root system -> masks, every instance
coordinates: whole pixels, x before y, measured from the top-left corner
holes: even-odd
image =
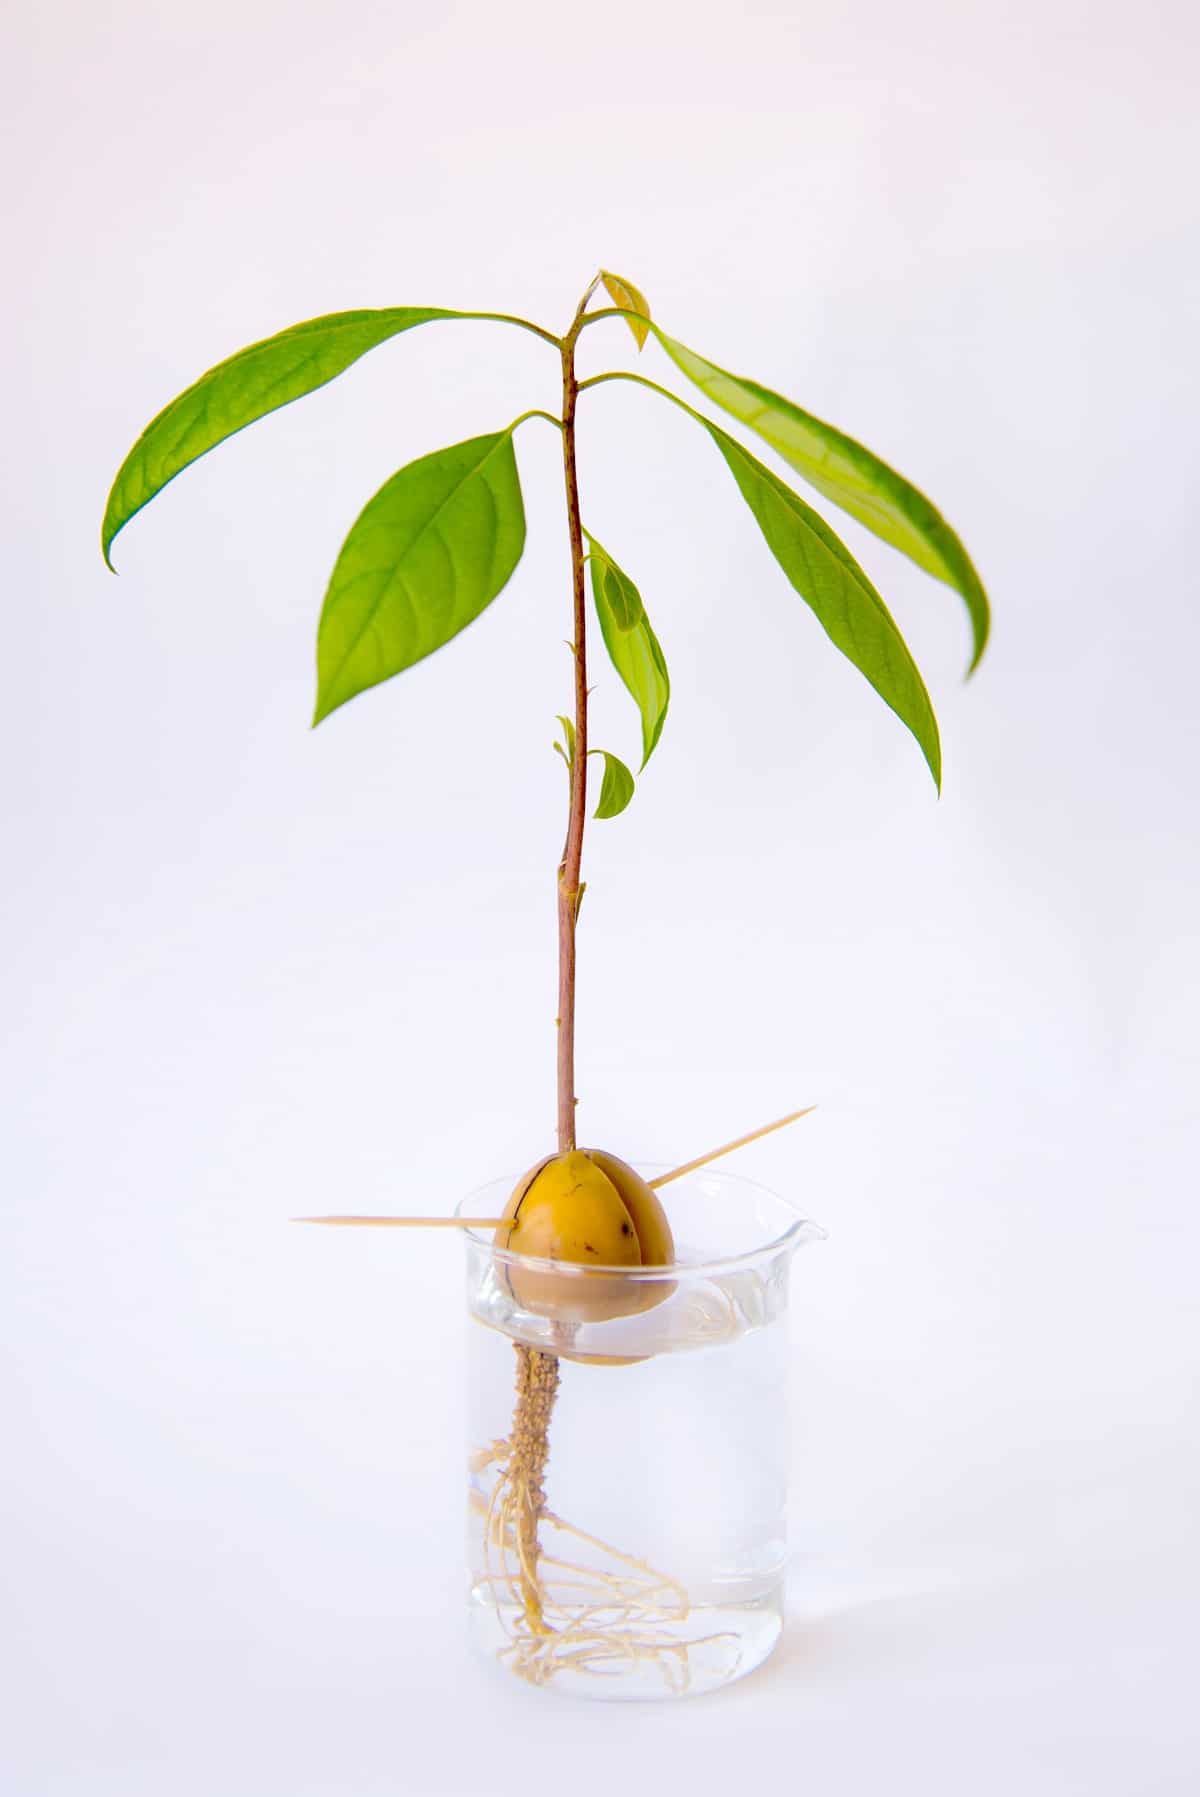
[[[546,1505],[545,1476],[549,1452],[548,1427],[559,1383],[559,1364],[556,1356],[517,1343],[517,1398],[511,1437],[497,1440],[473,1456],[472,1472],[480,1478],[492,1470],[491,1491],[474,1493],[483,1532],[483,1579],[507,1639],[500,1656],[520,1676],[539,1687],[564,1672],[600,1677],[625,1677],[636,1666],[656,1666],[670,1692],[682,1693],[690,1686],[692,1650],[723,1640],[738,1652],[737,1636],[719,1631],[682,1641],[678,1633],[692,1611],[687,1593],[679,1581],[563,1519]]]

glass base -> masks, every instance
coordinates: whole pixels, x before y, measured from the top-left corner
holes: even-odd
[[[660,1622],[651,1630],[630,1630],[626,1618],[590,1608],[584,1625],[562,1627],[541,1637],[531,1634],[519,1605],[496,1604],[486,1587],[477,1586],[470,1595],[470,1631],[476,1649],[495,1664],[533,1684],[566,1696],[605,1701],[648,1701],[699,1695],[719,1689],[752,1672],[768,1658],[779,1640],[783,1622],[783,1590],[782,1585],[746,1604],[696,1605],[683,1616]]]

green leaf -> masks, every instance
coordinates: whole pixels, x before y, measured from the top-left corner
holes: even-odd
[[[639,316],[627,320],[640,352],[646,342],[649,330],[650,312],[648,304],[641,292],[630,281],[608,271],[601,271],[601,280],[614,305]]]
[[[137,441],[120,468],[109,496],[102,529],[102,549],[110,568],[110,545],[124,525],[186,466],[252,422],[329,382],[375,345],[416,325],[457,314],[429,308],[393,308],[336,313],[304,322],[246,348],[211,369],[156,416]]]
[[[977,666],[986,645],[991,622],[985,589],[960,539],[931,502],[916,487],[860,443],[756,382],[730,374],[656,329],[659,342],[679,368],[712,401],[753,430],[820,492],[845,510],[876,535],[909,556],[916,564],[957,591],[966,603],[973,634],[972,670]]]
[[[616,671],[637,705],[641,715],[644,769],[660,737],[668,707],[671,686],[664,657],[636,587],[589,532],[588,536],[593,597],[605,646]]]
[[[566,748],[562,752],[569,768],[573,764],[576,748],[576,734],[574,724],[570,718],[562,714],[557,714],[557,720],[562,724]]]
[[[644,607],[637,588],[591,535],[585,530],[591,554],[593,589],[606,609],[616,630],[623,633],[633,630],[645,617]]]
[[[588,753],[603,755],[605,767],[600,796],[594,815],[598,819],[615,817],[626,808],[633,796],[635,788],[634,778],[628,768],[618,757],[604,750],[595,750]]]
[[[248,347],[211,369],[158,414],[138,439],[119,470],[108,499],[102,530],[102,551],[111,569],[110,545],[124,525],[185,467],[249,424],[329,382],[375,346],[415,326],[436,320],[486,320],[514,324],[554,343],[558,341],[528,321],[506,315],[430,308],[401,307],[336,313],[306,321]]]
[[[941,755],[936,719],[921,676],[885,604],[847,548],[812,509],[720,427],[701,419],[724,457],[771,550],[799,595],[808,603],[831,640],[859,670],[915,736],[940,791]]]
[[[318,632],[318,692],[314,724],[359,693],[404,670],[445,644],[483,611],[505,585],[520,558],[525,542],[525,519],[511,430],[472,439],[419,459],[398,471],[366,505],[343,544],[327,589]]]

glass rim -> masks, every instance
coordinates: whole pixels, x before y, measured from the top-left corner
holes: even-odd
[[[721,1180],[761,1194],[792,1215],[782,1232],[756,1247],[736,1253],[654,1265],[626,1266],[553,1260],[498,1247],[490,1238],[492,1233],[465,1226],[461,1233],[473,1246],[485,1250],[499,1263],[561,1278],[585,1280],[601,1276],[610,1281],[616,1279],[632,1284],[647,1284],[740,1271],[786,1252],[792,1253],[811,1242],[827,1239],[827,1230],[802,1214],[792,1200],[760,1182],[737,1174],[697,1169],[695,1177]],[[481,1196],[506,1183],[503,1177],[474,1188],[455,1206],[454,1217],[471,1215]],[[668,1163],[641,1162],[631,1164],[647,1179],[671,1170]]]

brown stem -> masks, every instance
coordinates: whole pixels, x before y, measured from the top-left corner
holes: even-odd
[[[575,1118],[577,1101],[575,1086],[576,929],[582,891],[581,866],[586,805],[587,733],[586,604],[583,539],[577,475],[575,418],[578,389],[574,366],[575,345],[588,303],[599,281],[598,276],[580,302],[574,321],[562,341],[562,437],[573,589],[573,629],[572,648],[575,677],[575,741],[570,767],[570,799],[566,839],[557,879],[559,962],[557,1066],[557,1131],[560,1154],[576,1147]]]
[[[562,440],[572,571],[573,609],[572,649],[575,677],[575,741],[570,763],[570,795],[566,838],[557,876],[559,963],[557,1038],[557,1133],[560,1154],[575,1149],[575,1063],[576,928],[582,891],[581,868],[586,802],[587,731],[586,600],[583,541],[576,461],[575,415],[578,390],[574,367],[574,349],[588,304],[600,280],[598,275],[582,298],[572,324],[561,343],[562,375]],[[516,1504],[516,1536],[525,1622],[533,1634],[546,1634],[539,1574],[539,1522],[545,1505],[544,1476],[549,1453],[549,1425],[560,1380],[558,1356],[515,1342],[517,1399],[512,1426],[510,1472]]]

